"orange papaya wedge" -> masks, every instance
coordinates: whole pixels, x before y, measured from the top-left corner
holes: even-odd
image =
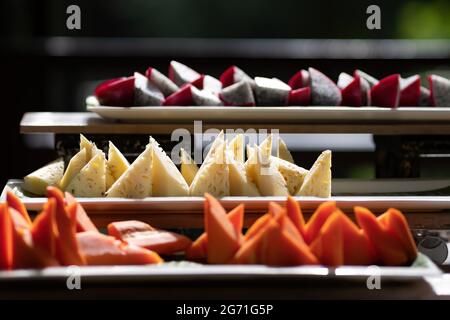
[[[62,192],[55,187],[48,187],[47,190],[48,194],[48,198],[54,198],[56,203],[56,212],[55,219],[59,237],[56,243],[56,256],[61,265],[81,265],[85,264],[83,257],[78,249],[78,246],[76,236],[76,230],[77,226],[76,222],[77,208],[77,204],[73,203],[66,208],[64,196]]]
[[[260,232],[261,228],[262,230],[272,218],[270,214],[268,213],[258,218],[248,229],[244,237],[244,242],[248,241]]]
[[[202,261],[206,259],[207,255],[207,236],[205,232],[199,236],[191,245],[186,251],[186,255],[187,259],[195,261]],[[240,204],[230,211],[227,215],[228,220],[231,222],[236,232],[241,239],[242,237],[242,231],[244,219],[244,204]]]
[[[226,263],[232,258],[239,248],[241,240],[232,224],[228,219],[225,210],[219,202],[219,201],[212,196],[206,193],[205,196],[204,208],[205,216],[205,229],[208,236],[207,249],[207,259],[208,263],[217,264]]]
[[[408,261],[408,257],[402,244],[397,238],[390,234],[378,220],[373,213],[366,208],[360,207],[355,207],[354,210],[358,224],[364,231],[367,235],[375,250],[377,257],[382,264],[389,266],[396,266],[405,265]]]
[[[17,210],[20,214],[25,220],[27,222],[28,226],[31,226],[31,219],[25,206],[17,195],[16,195],[11,191],[7,191],[7,199],[8,207]]]
[[[386,221],[385,226],[389,233],[396,237],[402,244],[404,249],[407,254],[410,261],[411,262],[415,260],[417,256],[417,247],[409,227],[405,217],[399,210],[393,208],[389,208],[385,213],[386,217]]]
[[[107,228],[109,235],[114,237],[117,239],[133,245],[151,250],[159,254],[168,255],[184,251],[191,245],[191,240],[185,236],[176,233],[163,230],[158,230],[143,222],[132,220],[127,221],[122,221],[110,223]]]
[[[90,231],[94,231],[99,232],[99,231],[95,225],[89,217],[84,209],[78,202],[74,196],[68,192],[65,192],[65,200],[67,205],[70,205],[74,203],[77,205],[76,216],[77,228],[77,232]]]
[[[325,222],[320,230],[318,235],[314,239],[310,246],[311,252],[317,257],[321,264],[328,266],[339,266],[344,264],[344,241],[343,237],[342,226],[339,220],[340,212],[335,211]]]
[[[12,269],[13,247],[12,230],[14,227],[9,212],[8,207],[6,203],[2,203],[0,206],[0,270],[8,270]]]
[[[33,243],[34,246],[46,252],[49,256],[55,257],[56,253],[56,249],[55,248],[58,237],[56,223],[56,201],[54,198],[50,198],[44,206],[43,210],[36,217],[30,230]]]
[[[30,225],[20,212],[13,208],[8,206],[9,213],[12,221],[15,228],[21,230],[30,228]]]
[[[268,212],[272,217],[276,219],[280,216],[284,214],[286,214],[286,210],[280,205],[276,203],[271,201],[268,205]]]
[[[163,261],[158,254],[150,250],[122,242],[111,236],[104,235],[98,232],[92,231],[87,231],[76,234],[76,239],[81,252],[85,258],[87,265],[140,265],[162,263]]]
[[[287,215],[302,236],[304,236],[305,232],[305,222],[301,209],[299,202],[294,199],[293,197],[289,196],[288,195],[286,203],[286,207]]]
[[[336,203],[333,201],[328,201],[320,204],[306,224],[304,236],[306,243],[310,244],[318,235],[322,227],[328,218],[332,215],[336,208]]]

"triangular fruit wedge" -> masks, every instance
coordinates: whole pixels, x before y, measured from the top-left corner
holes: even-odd
[[[295,89],[290,91],[287,104],[290,106],[307,106],[311,104],[311,91],[310,87],[303,87],[305,88],[301,88]]]
[[[169,79],[173,81],[176,85],[181,86],[187,83],[191,83],[192,82],[200,77],[200,74],[196,72],[196,71],[185,65],[176,61],[171,61],[170,64],[168,73],[169,77]]]
[[[212,196],[208,194],[205,194],[205,202],[204,206],[205,216],[205,229],[208,236],[207,255],[207,259],[208,263],[217,264],[221,264],[229,262],[239,248],[240,244],[240,238],[232,224],[228,219],[225,211],[221,204]]]
[[[450,104],[450,80],[438,75],[429,75],[428,78],[430,90],[430,105],[440,107],[448,107]]]
[[[262,106],[282,106],[287,105],[290,92],[292,88],[285,83],[278,79],[274,78],[256,77],[255,80],[255,86],[254,90],[256,98],[257,105]]]
[[[6,199],[9,208],[12,208],[19,212],[26,222],[31,226],[31,219],[25,206],[19,198],[11,191],[7,191],[7,195]]]
[[[260,230],[264,229],[269,222],[272,218],[272,214],[267,213],[262,216],[255,221],[250,227],[247,231],[244,237],[244,243],[248,242],[251,238],[255,237],[256,235],[260,233]]]
[[[207,75],[201,75],[201,76],[192,82],[191,83],[192,85],[201,90],[204,90],[217,94],[221,91],[222,87],[222,86],[221,82],[217,79],[211,76]]]
[[[149,81],[147,77],[137,72],[134,73],[135,80],[134,105],[137,106],[161,106],[165,98],[162,92],[154,84]]]
[[[228,148],[232,153],[233,156],[235,160],[240,162],[243,163],[244,161],[244,142],[245,138],[243,134],[237,134],[228,144]]]
[[[286,215],[286,209],[277,203],[272,201],[270,201],[268,205],[268,214],[272,216],[275,220],[276,222],[282,216]]]
[[[317,257],[321,264],[328,266],[339,266],[344,264],[344,242],[342,226],[339,220],[340,211],[335,211],[326,221],[321,228],[319,233],[310,246],[312,253]]]
[[[332,214],[336,209],[336,203],[333,201],[328,201],[319,205],[319,206],[310,218],[305,226],[305,231],[304,235],[305,241],[309,244],[317,237],[322,227],[326,221]]]
[[[193,180],[199,169],[197,165],[188,153],[182,148],[180,150],[181,172],[182,175],[189,187],[191,185]]]
[[[267,265],[278,266],[290,266],[318,264],[317,260],[303,240],[298,232],[287,217],[283,217],[281,220],[286,219],[284,228],[279,222],[275,228],[267,228],[265,240],[262,242],[261,253],[261,262]],[[290,224],[293,229],[288,230]]]
[[[409,260],[406,252],[401,242],[397,238],[393,236],[380,224],[375,216],[368,209],[361,207],[355,207],[354,210],[358,223],[367,235],[375,250],[378,258],[383,265],[392,266],[398,266],[405,265]]]
[[[299,232],[303,237],[305,234],[305,222],[300,206],[299,202],[296,201],[293,197],[289,196],[287,197],[286,206],[286,211],[287,215]]]
[[[190,196],[202,196],[206,192],[210,192],[213,196],[220,197],[227,196],[230,194],[229,179],[229,169],[226,160],[225,143],[222,139],[215,150],[215,144],[211,147],[210,152],[207,157],[206,163],[203,163],[190,186]],[[212,158],[209,157],[213,148],[214,150]]]
[[[127,244],[110,236],[107,236],[96,232],[88,231],[87,232],[77,233],[76,237],[79,248],[85,258],[88,265],[140,265],[162,263],[163,261],[158,254],[147,249],[132,245]]]
[[[297,194],[303,196],[327,197],[331,197],[331,181],[332,175],[331,171],[332,159],[332,153],[329,149],[323,152],[317,159],[305,177],[301,186]]]
[[[311,101],[312,105],[321,106],[337,106],[341,105],[342,96],[340,91],[336,84],[329,78],[325,75],[319,71],[313,68],[309,68],[308,70],[310,77],[311,97]]]
[[[363,91],[361,87],[361,79],[357,74],[354,78],[344,73],[341,73],[339,78],[338,85],[341,89],[342,99],[342,106],[352,106],[359,107],[368,102],[363,100]],[[342,80],[345,76],[342,75],[346,75],[351,78],[351,81],[347,83],[347,80]],[[345,84],[344,86],[343,81]]]
[[[208,238],[206,232],[205,232],[199,236],[186,251],[186,256],[189,260],[200,261],[205,260],[207,256],[207,248]],[[230,221],[239,237],[242,238],[242,231],[244,219],[244,204],[240,204],[229,212],[227,215],[228,220]]]
[[[76,203],[69,205],[66,211],[64,195],[60,190],[54,187],[47,187],[48,194],[48,198],[54,198],[56,201],[56,221],[59,237],[56,246],[56,255],[61,265],[84,265],[84,260],[78,249],[76,237],[77,222],[76,224],[77,207]]]
[[[153,150],[148,144],[147,147],[121,176],[106,193],[107,198],[108,197],[137,198],[144,198],[152,195],[152,160]]]
[[[191,84],[187,84],[182,87],[172,94],[167,97],[163,103],[163,106],[189,106],[194,105],[192,90],[192,86]]]
[[[21,214],[15,209],[11,207],[9,207],[9,211],[11,218],[12,221],[15,228],[20,230],[29,229],[31,226],[25,219],[22,214]]]
[[[226,87],[219,93],[219,97],[225,106],[255,106],[255,100],[250,82],[246,80],[243,80]]]
[[[87,150],[84,148],[71,158],[64,174],[63,177],[59,183],[59,187],[63,190],[65,190],[74,177],[80,172],[87,162],[86,163],[87,154]]]
[[[166,255],[170,255],[179,252],[185,251],[191,244],[191,240],[183,235],[163,230],[158,230],[143,222],[132,220],[124,221],[110,223],[108,226],[108,234],[115,237],[117,239],[125,242],[129,244],[137,246],[151,250],[159,254]]]
[[[12,269],[13,247],[13,242],[12,233],[14,227],[9,212],[8,207],[6,203],[1,203],[0,206],[0,270],[8,270]]]
[[[34,219],[32,228],[31,229],[31,234],[33,245],[38,248],[47,253],[50,257],[55,257],[56,253],[56,242],[58,238],[58,233],[56,223],[56,200],[53,198],[49,198],[45,205],[43,209],[39,215]]]
[[[310,82],[309,75],[308,71],[304,70],[300,70],[294,74],[290,79],[288,82],[288,84],[293,90],[306,87],[309,86]]]
[[[191,86],[191,91],[192,95],[193,105],[200,106],[216,106],[223,105],[222,101],[221,101],[217,93],[209,91],[210,90],[204,89],[200,90],[193,86]]]
[[[407,222],[404,215],[400,211],[396,209],[390,208],[382,215],[386,215],[386,229],[393,235],[402,243],[405,250],[408,256],[410,262],[414,261],[417,256],[417,247],[414,240]]]
[[[421,81],[419,75],[415,75],[404,79],[400,78],[400,95],[399,106],[419,106],[421,97]]]
[[[81,197],[101,197],[105,195],[106,189],[106,161],[104,153],[100,152],[95,155],[82,169],[72,180],[67,187],[66,190],[76,196]]]
[[[152,193],[153,196],[189,196],[189,187],[181,173],[170,158],[153,138],[150,136],[150,145],[153,150],[152,161],[152,175],[153,173],[152,182],[153,180]]]
[[[398,107],[399,103],[400,95],[400,74],[395,74],[384,78],[380,80],[377,84],[373,86],[370,92],[371,100],[372,105],[374,106],[390,108],[394,108]]]
[[[369,265],[376,262],[376,256],[373,248],[367,236],[362,229],[361,229],[348,217],[341,211],[338,208],[335,212],[337,221],[336,223],[340,223],[342,229],[344,249],[344,265]]]
[[[163,74],[156,69],[151,67],[146,70],[146,71],[145,75],[151,83],[157,87],[164,95],[166,97],[177,91],[179,88],[173,81],[168,78]]]
[[[78,202],[74,196],[67,192],[65,192],[65,196],[66,204],[69,206],[75,203],[77,208],[76,210],[76,214],[77,232],[92,231],[99,232],[95,225],[89,217],[84,209]]]
[[[291,153],[287,147],[286,143],[284,141],[281,137],[278,137],[278,144],[277,153],[277,157],[283,160],[287,161],[291,163],[294,163],[294,160]]]
[[[119,78],[105,81],[95,88],[95,95],[101,105],[108,106],[132,106],[134,102],[134,85],[135,77],[127,77],[125,78]]]
[[[239,82],[243,80],[251,82],[253,81],[250,76],[249,76],[242,70],[236,66],[233,65],[224,71],[220,77],[220,80],[222,84],[222,87],[225,88]]]
[[[372,76],[367,73],[357,69],[354,72],[354,76],[358,76],[365,80],[369,86],[371,88],[376,85],[379,81],[379,80]]]

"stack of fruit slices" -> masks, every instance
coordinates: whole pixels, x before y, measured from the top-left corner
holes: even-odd
[[[374,106],[390,108],[405,106],[431,106],[448,107],[450,103],[450,80],[437,75],[428,75],[429,89],[421,85],[421,80],[418,74],[403,79],[399,74],[390,75],[379,80],[360,70],[355,70],[353,74],[341,73],[336,84],[324,74],[314,68],[302,69],[294,74],[287,83],[277,78],[261,77],[253,78],[236,66],[231,66],[222,73],[218,79],[209,75],[201,74],[189,67],[176,61],[170,61],[168,77],[154,68],[148,68],[144,75],[135,71],[134,76],[111,79],[100,84],[95,90],[95,96],[101,105],[110,106],[225,106],[352,106]]]

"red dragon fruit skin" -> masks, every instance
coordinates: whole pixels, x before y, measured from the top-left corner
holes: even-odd
[[[342,99],[342,105],[345,106],[350,106],[359,107],[363,105],[363,98],[362,96],[363,94],[361,86],[361,77],[357,74],[353,79],[348,85],[341,89]]]
[[[306,106],[310,105],[311,97],[311,91],[310,87],[303,87],[305,88],[300,88],[293,90],[290,91],[288,99],[288,105],[291,106]]]
[[[187,84],[182,87],[177,91],[165,99],[162,105],[165,106],[189,106],[193,105],[192,86],[191,84]]]
[[[394,108],[398,107],[400,96],[400,74],[394,74],[380,80],[377,84],[372,87],[371,92],[372,105],[374,106],[390,108]]]
[[[149,67],[146,71],[145,75],[149,80],[149,81],[157,87],[164,95],[166,97],[172,94],[178,90],[179,88],[175,83],[163,74],[156,69],[151,67]]]
[[[238,67],[234,65],[232,65],[223,72],[219,78],[220,82],[222,83],[222,87],[225,88],[229,86],[239,82],[243,80],[249,81],[252,86],[253,81],[250,76],[246,74],[243,70]]]
[[[297,72],[289,79],[288,84],[293,90],[300,88],[303,88],[309,86],[309,76],[308,71],[304,70],[300,70]]]
[[[401,86],[399,106],[417,106],[420,104],[421,92],[421,81],[419,75],[415,75],[408,78],[400,80],[400,88]]]
[[[191,68],[179,62],[172,60],[170,63],[168,72],[169,78],[169,79],[173,81],[176,85],[181,86],[187,83],[190,83],[200,77],[200,76],[201,75]]]
[[[132,106],[134,102],[134,85],[135,79],[132,75],[131,77],[127,77],[112,79],[106,81],[97,86],[95,90],[95,95],[101,105],[112,106]]]

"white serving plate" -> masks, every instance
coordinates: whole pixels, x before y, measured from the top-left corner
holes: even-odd
[[[336,268],[331,268],[320,266],[272,267],[260,265],[205,265],[188,262],[169,262],[159,265],[137,266],[81,266],[77,271],[83,282],[94,281],[98,282],[129,281],[151,282],[156,281],[199,281],[203,280],[212,281],[227,281],[236,280],[241,281],[258,279],[269,280],[278,280],[284,278],[292,280],[361,280],[366,279],[370,276],[380,276],[383,281],[410,281],[420,279],[424,277],[441,275],[442,271],[427,257],[419,253],[417,259],[411,266],[399,267],[386,267],[344,266]],[[0,283],[4,281],[32,280],[64,280],[75,271],[66,267],[52,267],[40,270],[20,270],[0,272]]]
[[[332,184],[333,188],[333,196],[329,198],[305,197],[294,197],[301,202],[303,211],[312,211],[321,203],[327,200],[335,200],[341,209],[351,211],[354,206],[364,206],[376,212],[380,212],[392,207],[409,212],[421,212],[446,210],[450,209],[450,195],[420,195],[420,193],[433,193],[433,190],[439,190],[450,187],[450,180],[420,180],[414,179],[392,180],[365,180],[335,179]],[[181,213],[186,212],[203,212],[204,197],[150,197],[142,199],[103,198],[80,198],[78,200],[88,212],[105,211],[111,214],[124,212],[139,211],[155,214],[169,212]],[[284,204],[286,197],[229,197],[219,199],[226,209],[231,209],[240,203],[244,203],[247,211],[255,211],[262,212],[267,209],[268,200]],[[22,194],[22,180],[10,180],[5,187],[1,196],[0,200],[5,199],[5,191],[9,188],[14,190],[21,198],[28,210],[40,210],[48,198],[42,197],[33,197]]]
[[[86,98],[87,110],[96,113],[102,117],[107,119],[138,122],[182,122],[198,120],[242,123],[243,119],[248,123],[256,122],[261,123],[269,123],[273,122],[292,123],[302,121],[318,122],[322,121],[331,122],[346,122],[350,121],[369,122],[379,121],[388,122],[411,122],[450,121],[450,108],[440,107],[403,107],[395,109],[376,107],[315,106],[300,107],[290,106],[246,107],[202,106],[164,106],[130,107],[99,106],[97,100],[93,96]]]

